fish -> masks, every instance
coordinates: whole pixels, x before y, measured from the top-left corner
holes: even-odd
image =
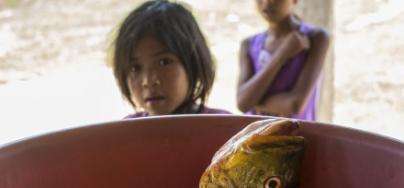
[[[199,188],[294,188],[298,187],[300,167],[302,160],[306,143],[304,137],[297,136],[299,125],[298,120],[284,119],[270,119],[268,120],[262,120],[251,123],[225,143],[214,155],[211,162],[202,175],[199,182]]]

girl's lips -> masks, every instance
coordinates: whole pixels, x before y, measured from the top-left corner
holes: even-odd
[[[263,13],[268,16],[272,16],[275,15],[275,11],[268,10],[266,9],[267,10],[262,10],[262,14]]]
[[[161,96],[154,96],[152,97],[147,97],[145,100],[146,103],[153,103],[161,101],[165,99],[165,97]]]

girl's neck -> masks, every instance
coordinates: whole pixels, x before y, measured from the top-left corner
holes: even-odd
[[[204,105],[200,104],[190,103],[187,105],[183,105],[181,106],[172,113],[174,114],[198,114],[202,112],[204,107]]]
[[[292,15],[289,15],[284,19],[278,22],[270,22],[269,24],[268,33],[271,33],[275,38],[280,37],[294,30],[299,25],[299,21]]]

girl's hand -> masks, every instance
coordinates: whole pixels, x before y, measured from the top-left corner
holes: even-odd
[[[296,104],[297,96],[293,93],[278,93],[280,94],[273,95],[270,97],[265,98],[259,105],[255,106],[255,110],[259,113],[268,114],[272,114],[278,116],[285,117],[289,117],[293,114],[299,113],[299,108],[298,110]]]
[[[306,50],[310,48],[310,41],[308,37],[306,36],[305,36],[297,31],[292,31],[294,32],[289,33],[284,40],[280,45],[278,50],[276,51],[279,53],[287,59],[291,58],[295,56],[300,52],[304,50]]]

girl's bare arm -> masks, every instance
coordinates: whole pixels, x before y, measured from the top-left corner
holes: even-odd
[[[310,42],[310,48],[309,53],[302,71],[299,76],[297,82],[294,87],[290,92],[281,93],[273,95],[269,95],[263,102],[262,104],[258,105],[256,109],[259,111],[263,111],[271,113],[280,114],[286,116],[302,112],[309,99],[311,93],[315,87],[317,83],[318,78],[321,72],[329,45],[329,37],[326,31],[322,30],[318,30],[312,34]]]
[[[239,61],[239,69],[240,67],[237,94],[237,101],[238,107],[241,111],[245,112],[252,109],[260,103],[265,95],[267,90],[271,84],[275,77],[277,73],[281,68],[283,66],[283,62],[286,62],[286,57],[276,52],[271,60],[272,62],[266,64],[262,70],[255,74],[254,75],[253,66],[251,60],[248,54],[248,46],[249,48],[248,39],[247,39],[242,42],[240,50]]]

